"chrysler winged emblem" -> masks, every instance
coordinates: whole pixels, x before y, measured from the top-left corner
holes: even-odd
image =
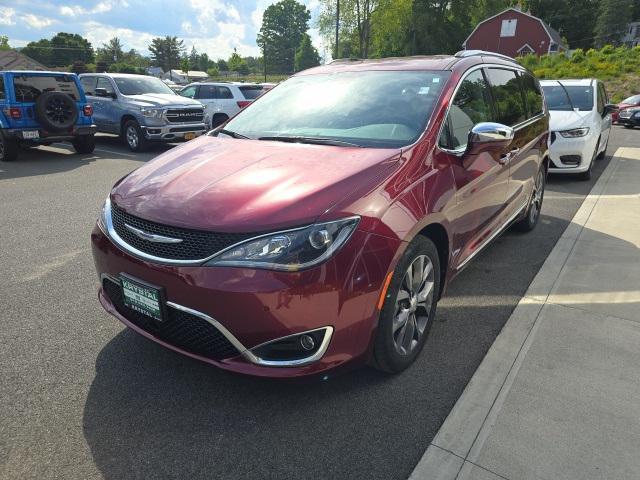
[[[134,227],[130,225],[125,223],[124,226],[130,231],[138,237],[144,240],[156,243],[161,243],[174,244],[179,243],[183,241],[183,239],[163,236],[147,232],[143,230]]]

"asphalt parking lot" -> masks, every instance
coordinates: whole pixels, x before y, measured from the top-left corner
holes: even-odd
[[[17,162],[0,164],[0,419],[0,479],[55,478],[162,478],[269,479],[298,478],[407,479],[529,284],[610,158],[598,161],[592,182],[584,182],[567,177],[550,177],[539,226],[531,234],[506,233],[476,259],[453,284],[439,306],[438,315],[423,354],[413,366],[398,376],[387,376],[367,368],[321,382],[277,382],[229,374],[166,350],[130,331],[102,310],[96,298],[97,281],[89,246],[89,234],[100,207],[113,182],[169,147],[159,146],[150,153],[132,154],[113,137],[100,137],[93,155],[76,155],[64,144],[25,151]],[[619,146],[640,146],[640,131],[614,127],[607,154],[612,155]]]

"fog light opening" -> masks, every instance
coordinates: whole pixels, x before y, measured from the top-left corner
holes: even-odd
[[[300,343],[303,349],[307,351],[313,350],[315,346],[315,342],[312,336],[304,334],[306,335],[300,335]]]

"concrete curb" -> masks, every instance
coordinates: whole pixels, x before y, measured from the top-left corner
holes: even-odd
[[[409,480],[451,480],[464,478],[473,470],[475,461],[508,393],[536,333],[539,317],[550,294],[583,229],[612,175],[618,166],[622,148],[617,151],[547,258],[463,392],[411,475]],[[486,470],[487,477],[493,475]]]

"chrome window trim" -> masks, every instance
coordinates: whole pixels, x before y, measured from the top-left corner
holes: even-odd
[[[496,68],[510,70],[530,74],[525,68],[518,65],[507,65],[488,63],[484,63],[472,67],[465,71],[455,88],[448,103],[444,118],[440,126],[437,137],[436,147],[444,152],[459,156],[464,153],[467,149],[448,149],[440,144],[440,140],[444,126],[449,114],[452,103],[456,96],[460,88],[462,83],[468,76],[470,74],[477,70],[483,69]],[[546,111],[543,112],[511,127],[517,131],[533,123],[546,115]],[[491,88],[491,83],[487,80],[488,87]]]
[[[458,271],[462,269],[494,239],[508,228],[515,219],[528,205],[529,201],[527,201],[512,214],[503,224],[503,225],[492,234],[473,252],[461,263],[456,267]]]
[[[219,331],[238,351],[243,358],[253,364],[270,367],[297,367],[306,365],[316,362],[325,354],[331,339],[334,330],[332,326],[326,326],[293,334],[267,341],[249,349],[242,344],[230,331],[214,318],[202,312],[171,301],[166,301],[165,305],[198,317],[206,321]],[[252,350],[265,345],[291,337],[317,331],[325,329],[325,334],[319,349],[313,355],[301,359],[282,361],[264,360],[254,354]],[[102,287],[102,282],[107,279],[117,284],[121,285],[120,279],[114,275],[103,273],[100,276]]]

